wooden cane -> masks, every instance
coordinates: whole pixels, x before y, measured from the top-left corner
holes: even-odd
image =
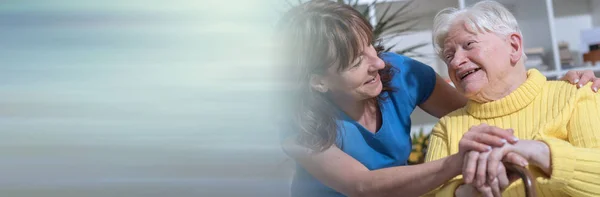
[[[518,165],[510,163],[504,163],[505,166],[508,171],[514,172],[518,174],[522,180],[525,188],[525,191],[526,197],[537,197],[536,189],[535,185],[535,179],[528,169]]]

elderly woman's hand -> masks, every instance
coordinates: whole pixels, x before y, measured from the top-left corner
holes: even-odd
[[[503,164],[499,160],[498,163],[491,162],[492,158],[489,157],[493,151],[480,153],[475,151],[471,151],[464,157],[463,168],[463,179],[465,183],[469,184],[473,184],[478,187],[483,186],[486,182],[489,183],[495,179],[501,179],[498,181],[503,181],[505,177],[500,177],[505,175],[505,169]],[[528,165],[528,162],[526,158],[514,152],[509,152],[500,160],[522,166],[524,167]],[[492,175],[488,173],[490,167],[492,169],[492,165],[497,166],[494,172],[496,173]],[[496,151],[502,148],[494,148]]]
[[[510,172],[506,171],[505,165],[501,163],[498,168],[498,176],[479,187],[475,188],[484,196],[502,197],[502,192],[513,182],[519,179],[519,175],[514,172]]]
[[[498,167],[496,171],[497,175],[486,181],[487,164],[486,163],[491,152],[480,153],[475,151],[471,151],[465,156],[465,160],[463,166],[463,179],[465,183],[470,185],[484,196],[490,196],[499,197],[502,195],[502,191],[506,189],[510,184],[519,178],[518,174],[508,173],[503,163],[499,163]],[[502,160],[519,165],[526,165],[527,162],[525,158],[513,152],[509,152]],[[498,151],[498,148],[494,149]]]
[[[500,148],[496,148],[492,150],[488,158],[487,166],[488,179],[497,175],[496,167],[500,162],[508,153],[513,152],[521,155],[531,163],[539,168],[543,171],[548,175],[552,174],[551,173],[551,166],[550,151],[548,145],[543,142],[534,140],[522,140],[517,143],[513,145],[508,144]]]
[[[592,88],[594,92],[597,92],[600,87],[600,78],[597,78],[592,70],[575,71],[571,70],[573,71],[569,71],[560,79],[563,80],[568,81],[573,84],[577,84],[578,89],[589,82],[593,82]]]
[[[486,152],[492,150],[493,147],[501,147],[508,142],[512,144],[516,143],[519,140],[513,134],[512,129],[503,129],[496,127],[488,125],[484,123],[470,128],[468,132],[464,134],[459,143],[459,154],[464,156],[467,152],[471,151]]]
[[[519,178],[519,174],[513,173],[509,174],[503,164],[500,164],[498,170],[498,176],[491,182],[482,185],[477,187],[473,184],[464,184],[458,187],[455,192],[455,196],[460,197],[471,197],[475,196],[494,197],[501,197],[504,190],[513,182]]]
[[[480,192],[474,187],[472,185],[464,184],[462,185],[461,185],[456,189],[454,194],[455,194],[456,197],[470,197],[479,196]]]
[[[464,134],[459,143],[459,154],[463,155],[464,158],[463,163],[463,176],[465,183],[470,184],[474,176],[477,164],[476,162],[479,157],[480,152],[487,156],[494,147],[502,147],[506,144],[513,144],[518,142],[518,140],[513,134],[512,129],[503,129],[485,124],[481,124],[470,128],[468,132]],[[487,189],[482,186],[485,181],[477,188],[480,192],[491,195],[493,191],[496,194],[502,194],[499,192],[509,185],[508,177],[506,179],[506,173],[498,176],[497,181],[493,183],[493,185],[487,187]],[[525,162],[527,160],[515,154],[509,154],[509,158],[513,159],[516,162]],[[504,171],[503,165],[498,171]],[[461,194],[469,193],[461,190]],[[484,163],[480,166],[486,166]]]
[[[507,144],[501,147],[493,148],[492,151],[483,153],[469,152],[466,156],[463,165],[463,176],[465,183],[471,183],[481,192],[485,192],[486,187],[489,187],[488,191],[495,195],[497,194],[497,191],[501,191],[503,183],[499,183],[501,178],[506,172],[498,166],[503,165],[500,161],[505,161],[524,166],[528,165],[528,161],[541,169],[549,175],[551,174],[550,162],[550,154],[548,146],[543,142],[532,140],[522,140],[515,144]]]

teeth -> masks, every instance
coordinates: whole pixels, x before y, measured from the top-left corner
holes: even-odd
[[[461,79],[464,79],[466,76],[479,70],[479,68],[477,68],[472,70],[471,70],[465,73],[461,76]]]
[[[472,70],[468,72],[464,74],[463,74],[462,78],[463,78],[470,74],[474,72],[474,70]]]

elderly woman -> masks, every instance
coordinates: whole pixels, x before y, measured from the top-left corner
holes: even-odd
[[[440,196],[471,196],[473,191],[482,193],[486,196],[524,196],[522,182],[510,183],[500,162],[508,153],[517,153],[529,161],[520,164],[527,165],[537,179],[537,193],[543,196],[600,196],[600,128],[596,126],[600,119],[600,95],[596,94],[588,88],[579,89],[563,81],[547,81],[545,76],[535,69],[526,70],[524,66],[523,38],[516,21],[512,14],[500,4],[492,1],[483,1],[463,10],[453,9],[442,10],[435,18],[433,36],[434,45],[439,55],[447,64],[449,75],[458,90],[469,100],[466,106],[447,115],[434,127],[426,160],[433,161],[459,152],[459,141],[463,136],[464,132],[483,124],[514,130],[514,135],[521,139],[515,144],[509,144],[484,152],[470,152],[464,157],[463,175],[455,178],[431,193]]]
[[[292,182],[292,196],[312,197],[325,196],[417,196],[428,192],[461,173],[464,153],[471,150],[484,151],[490,145],[500,148],[505,140],[514,144],[513,135],[508,130],[492,127],[478,127],[464,137],[459,153],[425,164],[408,166],[406,162],[411,151],[410,132],[410,115],[417,106],[438,118],[465,105],[466,99],[439,77],[430,67],[410,58],[391,53],[383,53],[375,46],[371,27],[361,14],[349,6],[326,0],[307,2],[288,11],[278,25],[282,39],[285,70],[294,80],[291,89],[293,120],[288,130],[282,132],[282,146],[285,152],[299,164]],[[580,81],[593,79],[584,75]],[[577,78],[577,73],[571,73]]]

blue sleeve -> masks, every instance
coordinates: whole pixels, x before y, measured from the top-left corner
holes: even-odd
[[[393,53],[384,53],[380,55],[384,61],[394,67],[398,70],[395,74],[394,78],[392,82],[392,86],[397,88],[401,92],[396,92],[396,94],[408,94],[415,106],[420,104],[427,100],[433,91],[436,83],[436,73],[431,67],[413,59]]]

